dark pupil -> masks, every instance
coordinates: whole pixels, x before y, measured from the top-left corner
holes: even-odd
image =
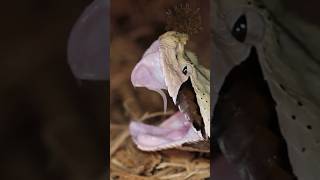
[[[185,76],[187,73],[187,66],[185,66],[182,71]]]
[[[238,41],[243,42],[244,42],[246,37],[247,31],[247,23],[245,15],[241,15],[243,16],[240,16],[234,25],[232,29],[232,34]]]

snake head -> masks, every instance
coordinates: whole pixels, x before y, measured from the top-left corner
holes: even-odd
[[[184,46],[187,40],[187,35],[171,31],[164,34],[149,47],[139,62],[134,68],[131,75],[131,80],[134,87],[144,87],[157,92],[161,94],[164,102],[164,108],[166,112],[167,99],[162,90],[167,90],[174,103],[176,103],[176,99],[181,85],[188,80],[189,74],[184,70],[182,65],[185,65],[184,58]],[[177,112],[158,126],[149,125],[138,122],[132,121],[129,128],[132,138],[135,143],[141,150],[150,151],[155,151],[180,146],[185,143],[190,143],[203,140],[201,133],[195,129],[191,121],[181,112]]]

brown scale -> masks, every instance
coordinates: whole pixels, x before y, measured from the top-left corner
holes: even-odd
[[[188,120],[192,122],[194,127],[198,131],[200,130],[203,137],[204,138],[208,137],[206,136],[204,128],[204,124],[197,101],[196,96],[196,95],[192,86],[190,79],[189,79],[181,85],[177,98],[177,105],[182,113],[184,113]]]

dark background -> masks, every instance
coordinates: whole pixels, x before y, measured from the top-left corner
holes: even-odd
[[[319,22],[320,15],[318,7],[319,7],[320,3],[318,0],[308,0],[304,1],[294,0],[283,0],[284,4],[285,7],[288,8],[288,11],[304,19],[304,20],[308,22],[319,26],[320,24],[320,20]]]
[[[67,43],[69,34],[73,25],[86,6],[90,4],[92,0],[49,0],[45,1],[39,0],[26,0],[24,1],[2,1],[0,11],[0,50],[0,165],[0,179],[27,179],[40,180],[47,179],[72,180],[103,179],[107,161],[107,121],[107,103],[108,93],[107,83],[103,81],[81,82],[74,77],[67,63]]]

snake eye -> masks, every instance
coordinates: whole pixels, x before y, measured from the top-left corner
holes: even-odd
[[[238,40],[240,42],[244,42],[247,34],[247,22],[246,17],[245,15],[241,15],[237,20],[234,25],[232,29],[232,32],[231,32],[234,38]]]
[[[187,70],[187,66],[185,66],[182,71],[183,74],[186,75],[187,75],[188,71]]]
[[[183,74],[187,76],[190,76],[191,75],[193,70],[192,65],[187,63],[187,64],[184,65],[182,71]]]

